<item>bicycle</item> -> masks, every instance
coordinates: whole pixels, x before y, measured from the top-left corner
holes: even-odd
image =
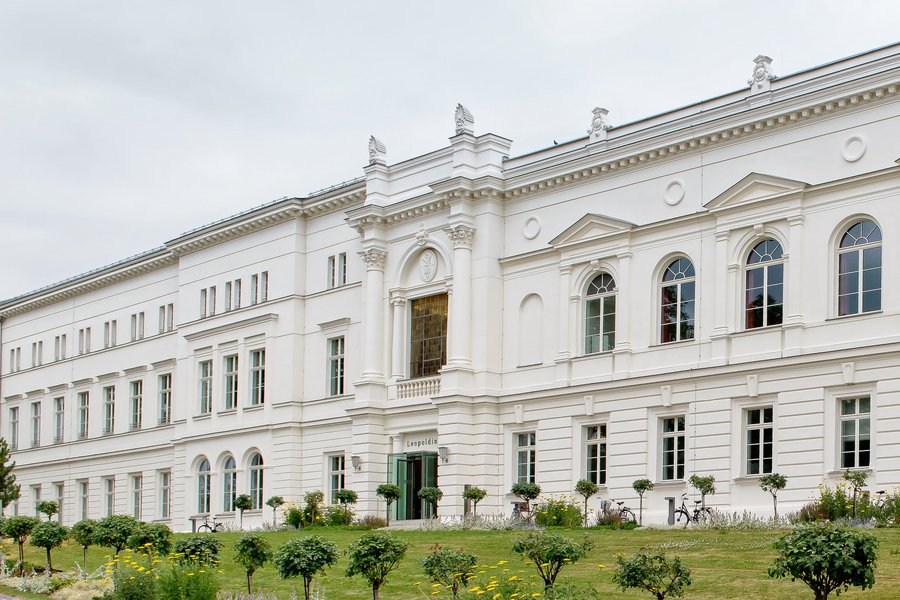
[[[205,532],[214,533],[223,532],[225,528],[224,524],[216,521],[214,516],[212,519],[212,524],[210,524],[210,520],[208,515],[204,515],[201,523],[197,528],[197,532]]]
[[[606,515],[611,515],[618,518],[622,523],[635,522],[637,521],[636,515],[633,512],[629,507],[624,506],[624,501],[616,501],[612,499],[603,500],[601,504],[601,510]],[[618,506],[613,507],[614,504]]]
[[[695,505],[692,512],[691,512],[686,503],[687,499],[687,493],[682,493],[682,505],[675,512],[675,522],[686,527],[690,522],[697,523],[709,517],[712,513],[712,509],[704,506],[700,506],[702,500],[694,500]]]

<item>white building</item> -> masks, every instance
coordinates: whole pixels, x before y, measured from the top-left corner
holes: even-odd
[[[777,78],[767,57],[759,56],[747,88],[626,125],[610,127],[605,109],[594,109],[589,136],[512,158],[508,138],[475,132],[473,116],[460,105],[449,146],[390,165],[383,144],[373,138],[364,176],[303,198],[283,199],[189,232],[154,250],[2,303],[2,433],[14,446],[22,498],[13,509],[30,514],[38,498],[61,498],[63,522],[124,512],[184,529],[201,513],[232,520],[234,494],[250,493],[257,507],[275,493],[294,500],[313,489],[353,488],[365,513],[380,508],[373,489],[389,479],[406,488],[397,518],[423,516],[413,491],[437,479],[444,492],[441,514],[461,514],[464,485],[479,485],[490,492],[479,511],[510,513],[512,482],[532,478],[548,493],[568,493],[580,477],[602,484],[602,495],[637,504],[631,483],[646,476],[657,484],[645,502],[651,519],[663,520],[666,496],[679,496],[692,473],[714,474],[718,491],[710,503],[728,510],[770,511],[770,497],[758,488],[758,475],[776,470],[790,479],[781,503],[795,510],[846,467],[868,470],[875,489],[900,484],[900,165],[900,44]],[[245,515],[250,525],[272,517],[268,508]]]

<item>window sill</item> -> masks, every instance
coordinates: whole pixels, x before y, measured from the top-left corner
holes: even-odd
[[[197,420],[207,420],[211,419],[211,413],[204,413],[196,415],[192,418],[196,421]]]
[[[732,478],[732,482],[737,484],[746,483],[757,483],[760,479],[769,474],[761,474],[759,475],[744,475]]]
[[[603,357],[608,356],[612,356],[615,349],[610,350],[598,352],[587,354],[581,354],[572,358],[573,361],[581,360],[585,360],[593,358]]]
[[[242,408],[244,412],[260,410],[264,409],[265,405],[265,403],[262,403],[258,404],[246,405]]]
[[[852,473],[860,472],[865,473],[869,476],[874,475],[874,470],[870,467],[860,467],[856,468],[847,468],[827,471],[825,474],[828,477],[839,477],[843,476],[846,471],[850,471]]]
[[[766,332],[781,331],[783,328],[783,324],[774,325],[754,328],[752,329],[743,329],[731,333],[732,336],[736,336],[751,335]]]
[[[695,337],[690,339],[686,339],[668,342],[659,342],[652,344],[650,344],[649,348],[664,348],[685,345],[689,345],[698,343],[698,341]]]
[[[676,480],[670,480],[654,481],[653,483],[654,489],[659,488],[682,487],[686,485],[686,481],[682,479]]]
[[[835,315],[824,320],[827,322],[839,321],[843,320],[870,317],[878,317],[884,314],[883,308],[879,310],[875,311],[862,312],[853,314],[845,315]]]
[[[217,415],[221,416],[224,415],[229,415],[238,413],[236,408],[228,408],[230,409],[225,409],[218,412]]]

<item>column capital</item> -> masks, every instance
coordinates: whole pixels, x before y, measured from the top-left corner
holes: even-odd
[[[462,224],[458,224],[444,229],[455,248],[462,248],[471,249],[475,232],[475,228]]]
[[[390,299],[390,303],[392,307],[402,307],[406,305],[407,301],[406,297],[398,296],[392,296]]]
[[[387,257],[387,251],[379,248],[372,248],[358,253],[368,270],[374,270],[383,271]]]

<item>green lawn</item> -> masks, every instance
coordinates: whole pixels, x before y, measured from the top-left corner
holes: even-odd
[[[755,598],[797,600],[812,597],[808,589],[800,583],[767,578],[766,569],[773,559],[772,543],[780,533],[774,531],[702,530],[636,530],[632,531],[587,531],[596,546],[586,559],[563,570],[560,580],[572,579],[582,582],[592,582],[605,598],[651,598],[635,591],[623,593],[615,589],[611,581],[616,554],[630,554],[642,548],[680,555],[694,575],[694,584],[688,588],[688,598],[726,600]],[[430,583],[422,574],[420,561],[435,544],[455,548],[462,547],[477,555],[485,573],[529,578],[536,572],[531,566],[523,564],[510,550],[513,540],[524,534],[510,531],[398,531],[394,534],[411,545],[400,570],[392,574],[382,592],[384,600],[442,597],[449,598],[448,591],[433,597]],[[845,598],[900,599],[900,528],[872,530],[880,542],[876,587],[868,592],[849,592]],[[323,581],[329,600],[371,598],[371,592],[360,578],[345,578],[346,558],[342,557],[336,566],[328,571]],[[227,547],[222,557],[222,590],[239,590],[244,584],[244,575],[234,563],[232,548],[240,533],[219,534]],[[254,584],[275,592],[284,600],[297,582],[280,580],[270,564],[256,574]],[[69,543],[54,554],[54,567],[66,569],[81,559],[81,549]],[[335,541],[343,551],[362,532],[322,528],[313,533]],[[274,548],[292,537],[310,532],[265,532]],[[88,566],[98,566],[106,552],[92,547]],[[27,547],[27,560],[41,564],[44,558],[37,548]],[[6,540],[4,544],[8,555],[15,554],[15,545]],[[578,530],[568,530],[566,536],[586,535]],[[509,562],[498,567],[501,559]]]

